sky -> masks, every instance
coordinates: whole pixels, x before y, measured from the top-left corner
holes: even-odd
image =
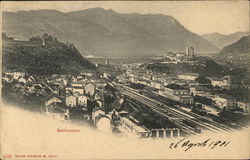
[[[240,31],[249,31],[250,20],[249,19],[249,4],[250,2],[246,1],[72,1],[39,1],[30,1],[32,2],[24,1],[20,1],[16,2],[10,1],[8,2],[4,1],[1,6],[3,11],[33,10],[40,9],[53,9],[58,10],[63,12],[67,12],[86,9],[89,8],[101,7],[105,9],[111,9],[119,13],[130,13],[153,14],[159,14],[170,15],[174,17],[184,26],[191,31],[199,34],[212,33],[216,32],[224,34],[228,34]]]

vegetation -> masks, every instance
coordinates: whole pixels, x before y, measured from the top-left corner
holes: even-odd
[[[204,77],[215,76],[219,77],[224,76],[232,73],[233,71],[235,74],[235,71],[228,67],[221,65],[217,63],[213,60],[205,57],[198,57],[197,59],[199,60],[195,61],[193,65],[185,62],[180,62],[176,64],[172,63],[164,63],[166,64],[158,63],[146,63],[140,66],[146,69],[151,70],[155,72],[162,73],[171,74],[190,73],[197,73],[202,76]],[[238,74],[239,74],[245,71],[243,70],[237,70],[239,71]]]
[[[197,81],[199,84],[204,85],[211,85],[211,80],[210,80],[203,76],[199,76],[194,80]]]
[[[31,38],[31,41],[3,41],[3,70],[22,71],[29,73],[33,75],[41,75],[62,74],[79,74],[83,70],[91,70],[95,69],[95,65],[83,58],[79,52],[74,46],[65,44],[57,41],[57,39],[44,33],[43,37],[45,37],[45,46],[42,45],[41,37],[37,36]]]
[[[194,101],[197,102],[199,102],[203,104],[209,105],[213,105],[214,104],[213,100],[209,98],[196,95],[194,97]]]

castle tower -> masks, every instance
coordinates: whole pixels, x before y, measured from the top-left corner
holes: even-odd
[[[193,57],[194,57],[194,47],[192,46],[187,46],[186,49],[186,57],[190,57],[188,58]]]
[[[42,46],[45,46],[45,40],[43,36],[42,39],[43,37],[43,42]]]
[[[105,60],[105,65],[109,65],[108,59]]]

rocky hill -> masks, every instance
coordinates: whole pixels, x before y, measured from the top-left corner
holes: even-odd
[[[43,45],[42,39],[38,36],[32,38],[28,41],[19,41],[11,39],[3,38],[3,50],[2,59],[3,71],[24,71],[33,74],[76,74],[82,71],[90,70],[95,71],[95,65],[91,63],[87,60],[81,56],[80,52],[75,48],[73,44],[68,44],[70,43],[65,44],[50,36],[44,40],[45,44]]]
[[[12,36],[22,39],[45,32],[56,37],[60,40],[73,42],[80,51],[86,55],[104,56],[121,57],[133,57],[135,56],[142,57],[146,55],[161,55],[167,51],[185,51],[185,47],[188,45],[193,45],[197,54],[218,52],[218,48],[200,36],[189,31],[177,21],[174,17],[160,14],[148,14],[144,15],[140,14],[121,14],[111,10],[106,10],[102,8],[94,8],[84,10],[65,13],[54,10],[37,10],[29,11],[7,12],[3,12],[3,31]]]

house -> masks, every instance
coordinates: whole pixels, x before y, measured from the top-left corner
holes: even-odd
[[[108,79],[112,76],[111,75],[107,73],[103,73],[103,77],[107,79]]]
[[[13,78],[17,80],[18,79],[21,77],[24,77],[25,75],[25,73],[23,72],[13,72]]]
[[[5,77],[3,77],[3,80],[7,82],[8,83],[14,82],[12,81],[14,80],[12,75],[8,74],[5,74]]]
[[[195,73],[184,73],[186,74],[182,74],[178,75],[179,80],[180,79],[189,80],[195,80],[199,75]]]
[[[151,85],[151,81],[143,79],[141,79],[137,81],[137,83],[150,86]]]
[[[154,76],[146,74],[142,76],[142,79],[151,81],[153,77]]]
[[[174,81],[174,85],[175,84],[182,86],[185,86],[187,84],[187,80],[179,79],[171,79],[170,82],[171,85]],[[172,81],[172,82],[171,83],[171,81]]]
[[[173,83],[172,84],[166,85],[164,89],[164,91],[172,95],[182,96],[183,95],[189,95],[189,93],[188,89],[180,85]]]
[[[193,97],[191,96],[179,96],[179,101],[185,104],[193,104],[194,102]]]
[[[76,107],[77,105],[77,97],[74,95],[69,95],[68,97],[67,95],[65,102],[66,106],[71,107]]]
[[[190,94],[188,89],[180,85],[173,83],[172,84],[166,85],[164,88],[164,89],[158,91],[159,94],[170,99],[181,102],[185,104],[193,104],[193,98]]]
[[[221,78],[220,78],[213,77],[209,78],[211,82],[212,86],[216,87],[214,86],[220,86],[221,88],[224,84],[223,79]]]
[[[152,81],[150,86],[158,89],[161,89],[163,85],[164,84],[159,81]]]
[[[90,72],[83,72],[79,75],[83,75],[88,77],[92,77],[94,75]]]
[[[87,96],[82,95],[78,95],[80,96],[77,96],[77,105],[82,107],[86,107],[87,106],[87,102],[88,100]]]
[[[238,106],[237,105],[236,99],[230,96],[223,94],[218,94],[220,95],[216,95],[212,98],[215,102],[215,106],[216,105],[222,109],[225,107],[225,108],[230,109],[234,109]]]
[[[166,85],[164,88],[164,89],[158,91],[159,94],[163,96],[173,100],[176,101],[186,104],[193,104],[194,100],[193,102],[193,98],[194,97],[190,96],[188,89],[180,85],[173,83],[172,84]]]
[[[27,80],[27,81],[32,82],[36,81],[34,80],[36,79],[32,76],[29,76]]]
[[[93,96],[95,93],[95,84],[90,82],[89,84],[88,82],[85,86],[85,94],[87,94],[91,96]]]
[[[77,87],[69,86],[64,89],[66,89],[66,93],[73,92],[71,93],[76,93],[76,92],[80,94],[84,94],[85,90],[84,92],[84,87]]]
[[[250,107],[250,103],[249,102],[245,102],[239,101],[237,103],[237,107],[241,108],[241,110],[242,108],[244,112],[249,113]]]
[[[82,82],[73,82],[69,84],[73,87],[84,87],[84,83]]]
[[[69,120],[69,110],[65,105],[64,107],[63,103],[57,102],[52,102],[54,103],[49,104],[51,105],[45,106],[45,113],[50,116],[51,116],[56,119],[61,120]]]
[[[72,83],[73,82],[77,82],[77,78],[73,76],[71,78]]]
[[[96,122],[99,117],[99,116],[104,115],[105,115],[105,112],[99,107],[95,107],[97,108],[94,108],[91,114],[93,114],[91,116],[94,124],[96,124]]]
[[[197,81],[193,80],[186,80],[186,82],[189,87],[198,86],[199,86],[199,83]]]
[[[208,89],[203,86],[192,86],[194,87],[190,87],[190,93],[194,94],[192,95],[206,96],[210,94]]]
[[[45,104],[44,102],[45,106],[47,106],[53,103],[58,103],[63,101],[58,97],[54,95],[50,95],[46,97],[45,97],[44,101],[45,99]]]

